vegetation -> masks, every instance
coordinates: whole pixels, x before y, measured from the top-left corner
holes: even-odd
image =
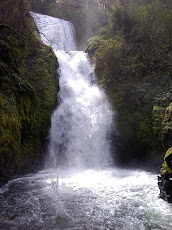
[[[42,159],[45,142],[49,124],[50,115],[54,105],[55,101],[56,90],[55,71],[57,67],[57,60],[51,48],[44,46],[40,41],[37,30],[29,13],[30,7],[29,2],[25,0],[9,0],[0,2],[0,89],[0,184],[16,174],[26,172],[35,169],[39,167],[38,162]]]
[[[172,79],[171,75],[172,69],[172,53],[172,2],[168,0],[114,0],[112,5],[107,11],[107,26],[101,28],[96,36],[89,40],[87,50],[94,58],[96,66],[96,72],[100,85],[105,88],[109,97],[120,116],[117,116],[117,124],[119,132],[118,144],[120,155],[119,160],[124,163],[129,161],[134,158],[139,159],[145,158],[145,153],[151,155],[161,151],[171,146],[171,123],[172,115],[171,111],[172,91]]]

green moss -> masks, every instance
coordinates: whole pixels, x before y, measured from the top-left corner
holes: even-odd
[[[154,135],[154,139],[155,145],[157,145],[161,143],[162,145],[162,123],[164,118],[165,112],[165,108],[160,106],[155,105],[153,106],[152,115],[153,119],[152,126]]]
[[[164,162],[163,163],[160,171],[162,175],[169,173],[172,173],[172,171],[169,167],[167,163],[167,158],[171,156],[169,155],[172,155],[172,147],[170,147],[167,151],[164,157]]]
[[[20,38],[8,28],[1,28],[0,45],[0,58],[0,121],[0,176],[0,183],[13,176],[14,174],[27,172],[37,166],[43,156],[50,119],[51,113],[54,107],[57,90],[57,85],[55,77],[55,72],[58,66],[56,57],[51,48],[46,46],[41,43],[35,26],[29,14],[28,13],[23,22],[22,34]]]
[[[165,113],[165,114],[162,125],[163,129],[162,130],[162,137],[164,141],[167,141],[172,139],[172,103],[170,103],[170,105],[166,108]]]
[[[1,145],[0,152],[0,160],[1,164],[0,165],[1,173],[3,172],[2,171],[7,174],[5,176],[8,177],[8,175],[12,174],[16,167],[14,163],[15,157],[15,152],[17,155],[20,151],[21,135],[20,128],[21,130],[21,125],[19,119],[18,112],[14,98],[4,98],[2,94],[1,95],[1,109],[0,116],[1,120],[0,127],[0,147]],[[8,174],[6,170],[9,170]]]
[[[145,152],[149,153],[153,151],[154,143],[153,137],[152,122],[152,118],[142,107],[139,103],[140,103],[138,98],[130,83],[126,84],[120,84],[114,80],[114,84],[109,85],[108,82],[105,85],[105,89],[108,96],[113,107],[116,112],[116,121],[115,119],[116,127],[114,133],[118,131],[116,147],[117,147],[120,154],[120,156],[114,156],[120,158],[117,160],[127,163],[133,160],[133,158],[141,160],[145,156]]]
[[[97,36],[93,37],[88,40],[87,47],[87,52],[92,53],[95,51],[96,51],[96,50],[101,44],[103,40],[103,36]]]
[[[152,129],[151,125],[152,125],[150,117],[146,116],[143,111],[138,111],[134,113],[130,116],[130,122],[132,126],[135,130],[134,131],[136,138],[136,142],[139,142],[144,145],[147,146],[147,149],[152,146]]]

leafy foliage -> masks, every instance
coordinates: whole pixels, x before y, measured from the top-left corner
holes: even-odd
[[[117,119],[119,134],[122,142],[134,155],[139,155],[138,158],[147,152],[154,152],[163,147],[161,140],[164,140],[165,149],[167,148],[165,139],[163,139],[161,127],[156,129],[160,133],[155,135],[154,130],[155,123],[152,118],[152,109],[154,105],[162,107],[164,112],[172,100],[172,80],[171,76],[172,68],[172,52],[171,48],[172,42],[172,2],[167,0],[159,1],[161,0],[114,0],[112,5],[107,12],[108,18],[108,25],[100,30],[98,35],[88,41],[88,46],[87,51],[96,58],[96,71],[100,84],[105,87],[108,94],[112,102],[120,115]],[[163,114],[158,125],[162,126]],[[127,154],[124,149],[124,159]]]

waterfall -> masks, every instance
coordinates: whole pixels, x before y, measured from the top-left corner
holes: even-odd
[[[103,230],[107,229],[124,230],[144,230],[148,229],[165,230],[172,230],[172,206],[158,197],[159,190],[157,184],[157,175],[148,172],[136,170],[127,170],[116,168],[103,168],[103,166],[108,166],[111,161],[110,152],[110,145],[108,136],[112,125],[112,114],[110,106],[103,91],[97,85],[93,70],[90,65],[87,56],[84,52],[70,51],[76,48],[73,27],[69,22],[53,18],[31,13],[39,28],[40,34],[47,35],[42,37],[43,41],[52,46],[57,56],[60,67],[59,70],[59,77],[60,91],[57,96],[59,101],[59,105],[52,114],[51,121],[51,126],[49,134],[49,162],[56,167],[42,170],[35,174],[30,174],[15,179],[0,188],[0,229],[23,229],[27,230],[34,229],[40,230],[44,229],[53,230],[57,229],[64,230],[80,230],[87,229],[91,230],[96,229]],[[58,43],[54,33],[63,40]],[[47,43],[51,36],[55,38],[51,43]],[[64,33],[64,29],[67,37],[61,37]],[[67,51],[61,50],[64,46]],[[49,32],[47,27],[52,28]],[[47,26],[45,22],[49,22]]]
[[[60,91],[57,96],[58,97],[59,105],[53,113],[51,119],[51,126],[49,136],[49,162],[56,167],[59,166],[65,167],[82,168],[95,167],[97,168],[108,167],[112,161],[110,151],[109,135],[112,124],[112,114],[110,106],[104,93],[97,85],[93,70],[88,59],[87,54],[81,51],[76,51],[75,35],[73,25],[69,22],[59,19],[39,14],[31,13],[35,21],[41,36],[42,40],[45,44],[50,45],[54,50],[58,59],[59,65],[58,73],[60,77],[59,79]]]
[[[44,44],[50,46],[55,50],[63,50],[67,51],[76,50],[76,45],[75,30],[73,26],[70,22],[60,19],[36,13],[31,12],[31,16],[32,16],[35,22],[37,27],[40,34],[40,36]]]

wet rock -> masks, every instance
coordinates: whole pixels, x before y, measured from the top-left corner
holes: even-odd
[[[165,200],[170,203],[172,203],[172,147],[168,149],[164,157],[164,161],[161,168],[160,173],[161,171],[161,175],[158,176],[158,184],[160,191],[160,193],[159,197]]]
[[[172,174],[168,174],[164,175],[159,175],[158,178],[158,186],[160,190],[160,192],[159,197],[170,203],[172,203]]]

